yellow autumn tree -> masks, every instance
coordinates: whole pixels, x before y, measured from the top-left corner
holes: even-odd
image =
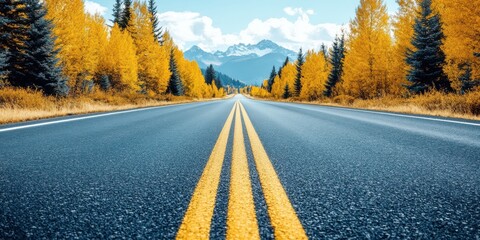
[[[86,27],[86,16],[84,12],[84,4],[82,0],[72,0],[68,1],[62,0],[45,0],[47,10],[47,19],[51,20],[54,24],[53,33],[56,37],[55,44],[60,50],[59,57],[63,68],[64,74],[69,78],[69,85],[75,94],[78,90],[84,79],[88,78],[92,70],[87,68],[91,67],[85,59],[89,58],[87,42]]]
[[[115,24],[111,31],[106,53],[102,59],[102,65],[104,68],[104,74],[110,76],[110,80],[114,89],[121,91],[128,91],[132,92],[140,90],[138,79],[138,68],[136,50],[133,39],[131,38],[129,33],[125,31],[121,31],[117,24]]]
[[[274,83],[272,87],[272,95],[278,99],[283,97],[284,91],[285,87],[288,83],[290,91],[293,91],[294,87],[294,84],[297,72],[295,64],[291,63],[289,63],[282,69],[281,73],[281,77],[276,77]]]
[[[411,42],[414,34],[414,28],[413,28],[418,11],[418,4],[419,0],[397,0],[399,7],[398,11],[395,16],[393,24],[395,40],[392,55],[392,93],[395,95],[400,96],[408,91],[402,85],[408,84],[407,75],[410,69],[409,65],[406,62],[407,49],[414,50]]]
[[[185,95],[198,98],[202,98],[204,90],[203,89],[203,85],[206,85],[203,75],[197,63],[196,62],[187,60],[184,56],[182,51],[175,46],[173,46],[174,50],[174,56],[177,63],[179,73],[181,78],[183,82]]]
[[[93,15],[87,14],[86,19],[86,40],[85,44],[88,57],[84,57],[85,61],[84,63],[85,67],[91,76],[98,78],[102,71],[101,59],[106,53],[108,42],[108,29],[103,18],[99,15]]]
[[[250,95],[256,97],[262,98],[266,98],[270,96],[270,94],[265,88],[261,87],[252,86],[250,90]]]
[[[357,9],[355,19],[351,21],[350,26],[351,31],[347,45],[348,49],[345,59],[344,75],[341,89],[345,94],[365,99],[384,96],[393,92],[394,84],[390,76],[390,59],[392,44],[390,33],[389,17],[383,0],[361,0],[360,5]]]
[[[144,3],[135,2],[133,7],[132,16],[130,23],[129,28],[137,50],[138,70],[139,81],[144,87],[149,96],[165,92],[167,87],[170,75],[168,53],[159,44],[156,40],[153,34],[153,26],[151,20],[151,15],[147,7]]]
[[[327,80],[329,73],[329,68],[325,56],[323,52],[316,52],[310,49],[306,55],[305,62],[302,69],[302,90],[300,94],[300,98],[306,100],[312,101],[318,99],[322,96],[325,89],[325,84]]]
[[[473,79],[480,79],[480,58],[475,57],[474,54],[480,52],[480,0],[434,0],[435,9],[438,10],[442,18],[443,26],[443,31],[445,36],[443,48],[446,56],[446,64],[444,70],[447,74],[451,82],[453,89],[460,90],[461,84],[459,80],[466,72],[467,68],[471,68]]]
[[[225,92],[223,88],[219,89],[213,85],[207,85],[204,78],[200,68],[196,62],[185,59],[183,53],[174,43],[168,31],[166,31],[163,36],[163,43],[162,47],[166,49],[174,49],[174,56],[177,63],[178,70],[184,86],[185,95],[192,97],[199,98],[220,97],[225,95]]]

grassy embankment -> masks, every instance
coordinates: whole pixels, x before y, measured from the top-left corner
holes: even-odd
[[[84,96],[63,98],[45,97],[41,92],[22,89],[5,88],[0,90],[0,124],[19,122],[54,117],[89,113],[113,111],[137,108],[175,104],[200,101],[204,101],[206,99],[196,99],[185,97],[176,97],[167,95],[163,95],[155,97],[148,97],[144,95],[137,94],[119,93],[115,94],[98,91],[94,93]]]
[[[480,120],[480,91],[476,91],[464,95],[446,94],[435,92],[408,98],[388,97],[367,100],[357,99],[347,96],[339,96],[332,99],[325,99],[314,101],[306,101],[299,99],[280,100],[270,99],[269,100],[323,105],[345,107],[361,109],[385,111],[390,112],[412,114],[435,116],[443,117],[467,119],[472,120]]]

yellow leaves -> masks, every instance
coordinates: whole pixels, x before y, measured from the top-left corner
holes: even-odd
[[[105,66],[106,73],[111,76],[111,80],[112,84],[116,89],[128,91],[136,91],[140,89],[138,81],[138,69],[136,51],[133,40],[127,32],[122,32],[116,23],[111,32],[110,40],[107,47],[108,49],[103,60],[103,66]]]
[[[95,75],[101,71],[101,67],[100,62],[101,57],[106,54],[108,41],[108,30],[105,24],[105,20],[101,16],[97,15],[86,15],[86,27],[85,50],[86,54],[84,57],[84,69],[89,72],[91,76]]]
[[[318,99],[322,96],[325,89],[325,84],[327,80],[329,74],[330,68],[326,61],[324,56],[322,52],[308,51],[306,57],[306,61],[302,69],[302,79],[301,79],[303,87],[300,96],[303,99],[310,100],[314,100]]]
[[[341,87],[344,93],[355,97],[366,98],[371,98],[383,96],[392,92],[392,88],[393,84],[390,77],[390,69],[392,41],[390,35],[390,27],[388,14],[385,5],[382,0],[361,0],[361,4],[357,10],[356,18],[351,22],[350,27],[352,33],[348,42],[348,49],[345,60],[344,81]]]
[[[85,57],[88,56],[85,26],[86,22],[86,16],[84,12],[83,0],[72,0],[68,1],[60,0],[46,0],[46,4],[48,12],[47,18],[53,21],[54,26],[53,33],[57,38],[55,44],[61,49],[59,54],[65,75],[69,78],[69,85],[75,91],[79,84],[77,77],[82,73],[86,73]]]
[[[393,84],[392,89],[392,94],[399,95],[406,92],[406,88],[402,86],[407,83],[406,77],[410,68],[405,60],[406,58],[407,49],[414,50],[411,42],[414,34],[414,30],[413,26],[417,15],[419,5],[418,4],[419,0],[396,0],[399,5],[399,9],[393,21],[393,26],[395,38],[395,41],[392,53],[392,80]]]
[[[458,90],[460,86],[458,79],[464,72],[465,64],[471,64],[473,72],[473,78],[480,79],[480,59],[474,57],[474,52],[480,52],[480,0],[434,0],[436,6],[441,15],[443,24],[443,29],[445,37],[443,49],[446,55],[446,65],[444,69],[452,83],[453,86]]]
[[[250,90],[250,94],[253,96],[263,98],[269,97],[270,95],[270,94],[265,88],[255,87],[257,86],[252,86]]]
[[[111,27],[110,34],[102,16],[85,14],[83,0],[46,0],[48,12],[48,18],[54,22],[54,34],[57,38],[55,43],[61,50],[59,55],[71,88],[76,92],[81,85],[83,80],[92,80],[95,76],[108,75],[114,88],[119,91],[125,91],[134,92],[139,90],[142,85],[146,93],[151,96],[165,93],[171,73],[169,69],[169,55],[172,48],[176,49],[176,56],[181,77],[185,84],[186,95],[199,98],[224,95],[223,89],[213,89],[205,83],[201,70],[196,63],[185,60],[181,51],[177,49],[169,34],[165,33],[163,46],[159,45],[154,36],[150,13],[146,5],[138,1],[134,2],[131,11],[131,17],[126,31],[121,31],[118,26]]]
[[[131,33],[133,39],[137,50],[139,81],[143,83],[146,91],[152,94],[159,94],[165,92],[170,75],[169,66],[169,51],[157,43],[153,34],[153,28],[151,20],[151,16],[145,4],[141,4],[136,1],[133,6],[132,16],[127,31]]]
[[[277,98],[281,98],[284,92],[285,85],[288,84],[290,89],[293,91],[294,87],[294,83],[296,76],[297,72],[296,67],[293,63],[289,63],[283,68],[281,73],[282,73],[280,78],[277,76],[274,83],[272,87],[272,95]]]

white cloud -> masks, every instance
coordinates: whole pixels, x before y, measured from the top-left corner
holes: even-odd
[[[315,24],[311,22],[309,16],[314,14],[314,10],[304,10],[301,8],[296,8],[286,7],[283,12],[294,20],[283,18],[270,18],[265,20],[257,19],[252,20],[243,30],[236,34],[224,34],[220,28],[215,27],[212,19],[195,12],[167,12],[159,14],[160,24],[168,29],[176,43],[183,49],[189,48],[193,45],[197,45],[207,51],[223,50],[231,45],[239,43],[253,44],[265,39],[271,40],[285,47],[297,51],[301,46],[305,49],[319,48],[322,43],[329,44],[332,42],[336,34],[340,33],[342,26],[337,24],[329,23]]]
[[[284,11],[287,15],[292,16],[299,15],[303,15],[307,14],[308,15],[313,15],[315,10],[309,9],[305,11],[301,8],[297,8],[287,7],[283,9],[285,10]]]
[[[206,50],[210,50],[211,51],[224,48],[229,45],[237,43],[238,41],[236,36],[222,33],[221,29],[213,26],[213,20],[206,16],[202,16],[198,13],[192,12],[165,12],[159,14],[160,25],[164,26],[170,33],[175,42],[180,48],[184,49],[193,45],[197,45]]]
[[[86,0],[88,1],[85,1],[84,6],[86,12],[92,14],[92,15],[97,14],[99,14],[103,16],[107,11],[108,9],[105,7],[95,2]]]

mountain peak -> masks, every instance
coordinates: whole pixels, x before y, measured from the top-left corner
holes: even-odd
[[[203,49],[196,45],[192,46],[189,50],[186,51],[191,52],[205,52]]]
[[[266,48],[280,48],[280,46],[272,41],[271,40],[267,40],[265,39],[261,41],[256,44],[257,47]]]
[[[202,68],[206,68],[208,65],[213,64],[215,69],[228,75],[234,78],[250,84],[260,84],[266,76],[269,76],[272,66],[281,66],[285,60],[286,57],[294,58],[296,57],[296,53],[279,45],[272,41],[268,40],[262,40],[255,44],[249,44],[241,43],[231,46],[225,51],[219,51],[211,52],[202,50],[199,46],[194,46],[189,50],[185,52],[185,57],[188,59],[197,61]]]
[[[274,41],[264,39],[256,44],[249,44],[247,45],[243,43],[237,44],[230,47],[221,55],[228,56],[251,56],[262,57],[268,54],[272,53],[276,53],[289,54],[289,50],[286,49],[273,42]]]

